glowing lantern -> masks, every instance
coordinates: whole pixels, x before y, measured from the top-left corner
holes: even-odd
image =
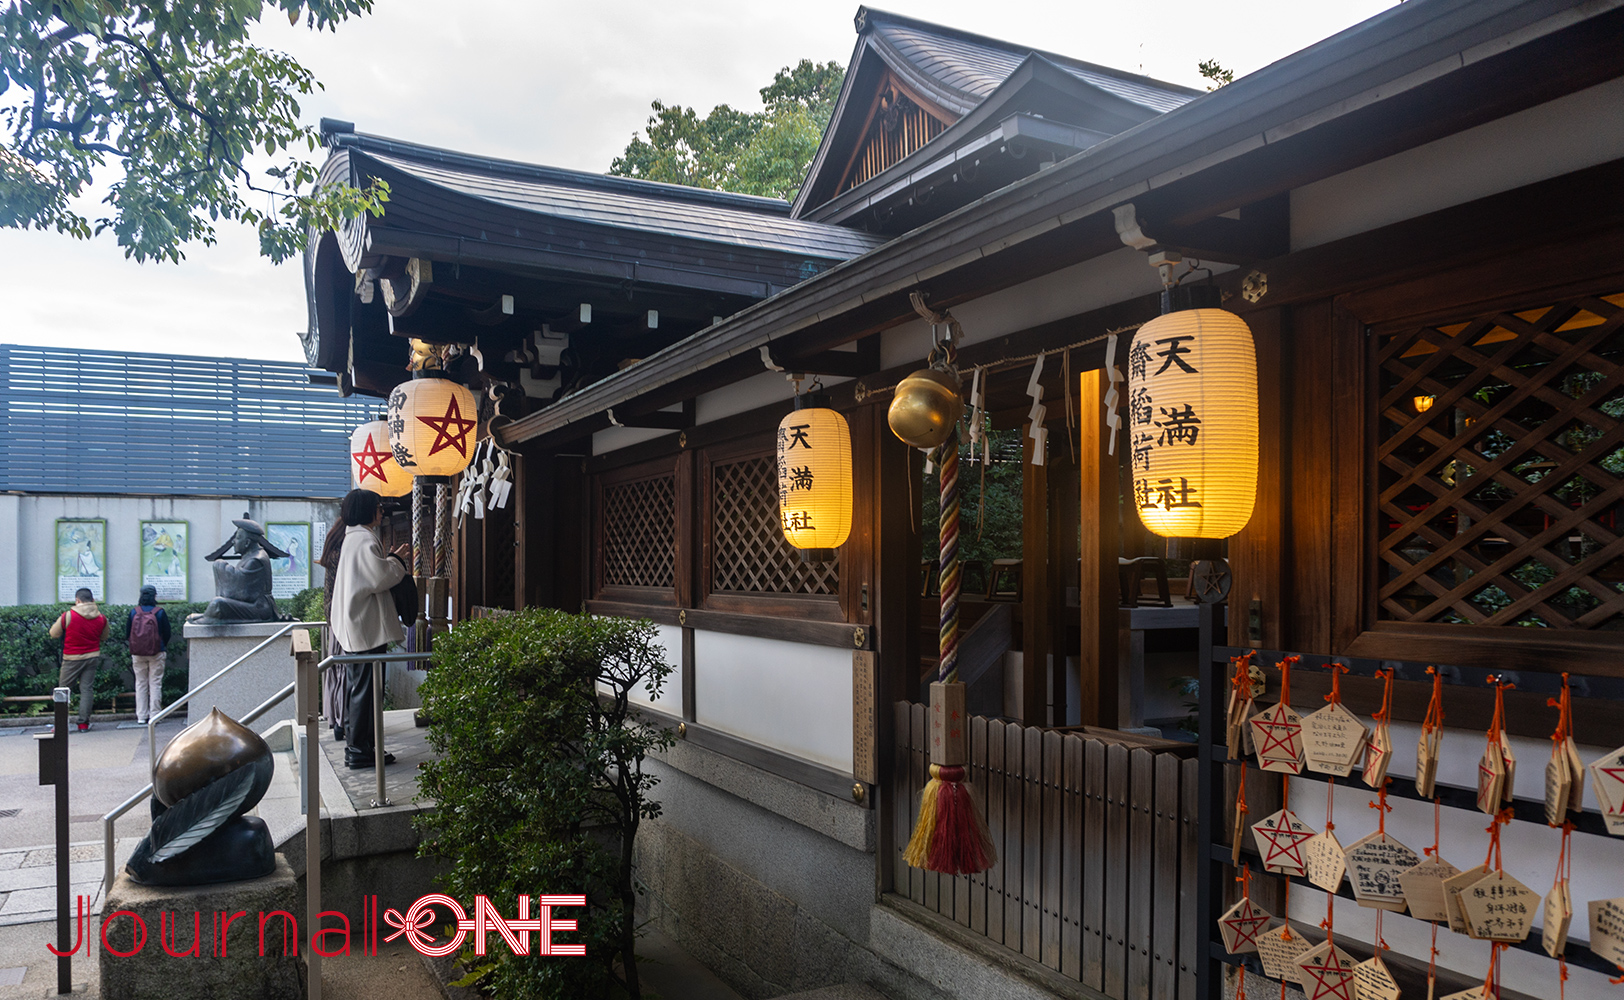
[[[850,533],[852,514],[852,471],[850,433],[845,418],[827,406],[827,397],[809,394],[796,397],[796,408],[780,422],[777,437],[777,461],[781,524],[787,541],[801,551],[803,561],[831,561]]]
[[[399,466],[393,457],[386,419],[381,418],[357,427],[350,438],[350,450],[352,461],[352,483],[357,488],[366,489],[382,496],[401,496],[412,490],[412,477]]]
[[[1237,315],[1215,307],[1170,312],[1144,325],[1135,334],[1129,356],[1128,404],[1134,503],[1145,526],[1160,536],[1191,538],[1225,538],[1238,532],[1250,520],[1256,496],[1258,469],[1258,412],[1256,358],[1251,331]]]
[[[395,460],[404,471],[414,476],[447,477],[459,474],[471,461],[476,441],[477,401],[469,389],[435,371],[417,372],[412,380],[395,387],[388,400],[388,419],[389,437]]]

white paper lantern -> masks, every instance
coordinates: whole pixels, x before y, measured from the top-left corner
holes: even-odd
[[[829,561],[835,558],[835,550],[849,538],[852,519],[852,467],[850,432],[845,418],[817,396],[798,396],[795,410],[782,419],[777,434],[777,463],[781,526],[786,539],[810,561]]]
[[[394,458],[386,420],[380,419],[358,426],[352,433],[350,444],[352,483],[355,488],[366,489],[382,496],[399,496],[409,493],[412,488],[412,476],[401,468]]]
[[[1168,537],[1220,539],[1242,530],[1252,515],[1257,490],[1259,433],[1256,358],[1251,331],[1240,317],[1220,308],[1173,311],[1149,322],[1136,332],[1130,349],[1127,406],[1134,503],[1144,524],[1154,533]]]
[[[396,386],[388,399],[388,420],[389,438],[395,460],[404,471],[415,476],[450,477],[458,474],[470,463],[476,441],[477,403],[471,390],[448,378],[420,373],[410,381]]]

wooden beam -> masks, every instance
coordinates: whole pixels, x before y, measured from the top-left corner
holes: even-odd
[[[1110,728],[1118,726],[1118,570],[1120,507],[1117,455],[1108,454],[1109,431],[1105,424],[1104,397],[1110,385],[1105,371],[1091,371],[1081,376],[1078,407],[1080,426],[1078,447],[1080,492],[1080,565],[1079,592],[1081,724]],[[1118,450],[1125,446],[1125,441],[1118,441]]]
[[[1233,582],[1229,600],[1229,644],[1237,646],[1259,645],[1272,649],[1288,648],[1282,644],[1282,605],[1287,568],[1283,554],[1286,543],[1285,506],[1289,480],[1287,447],[1290,432],[1285,404],[1289,391],[1282,331],[1282,310],[1274,309],[1248,317],[1257,353],[1259,401],[1259,464],[1257,498],[1249,524],[1227,542]],[[1249,627],[1252,602],[1256,601],[1262,629],[1260,640],[1252,641]]]
[[[1022,640],[1021,721],[1028,726],[1049,725],[1049,656],[1053,652],[1050,622],[1052,614],[1049,565],[1049,513],[1048,466],[1033,464],[1032,424],[1023,424],[1022,515]]]

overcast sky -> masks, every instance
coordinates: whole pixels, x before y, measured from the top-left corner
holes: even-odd
[[[289,51],[313,71],[326,90],[304,104],[308,122],[326,115],[355,122],[358,130],[444,147],[583,170],[603,171],[646,120],[652,99],[694,106],[703,113],[719,102],[758,111],[759,94],[777,69],[806,58],[847,62],[855,42],[853,0],[803,0],[794,4],[757,0],[612,0],[569,4],[528,0],[377,0],[374,13],[319,36],[272,15],[256,34],[260,44]],[[129,262],[111,237],[82,242],[50,233],[0,229],[0,342],[300,361],[296,331],[306,323],[301,273],[295,261],[276,267],[257,257],[257,240],[241,226],[222,226],[216,247],[193,246],[182,265]],[[886,0],[885,9],[1190,86],[1204,86],[1195,65],[1212,57],[1242,76],[1392,6],[1392,0],[1305,3],[1300,0],[1229,0],[1183,5],[1117,0],[1000,0]]]

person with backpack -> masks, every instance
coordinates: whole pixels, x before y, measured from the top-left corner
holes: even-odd
[[[100,642],[108,622],[95,604],[93,592],[87,588],[79,588],[75,595],[75,605],[66,611],[54,622],[49,631],[50,638],[62,638],[64,643],[58,685],[71,689],[78,682],[80,689],[80,699],[77,728],[81,732],[90,731],[89,720],[93,705],[95,679],[102,662]]]
[[[137,606],[132,608],[127,619],[125,633],[134,673],[137,723],[144,723],[162,707],[162,684],[166,665],[167,647],[171,637],[171,627],[164,609],[157,606],[156,588],[150,584],[141,588]]]

